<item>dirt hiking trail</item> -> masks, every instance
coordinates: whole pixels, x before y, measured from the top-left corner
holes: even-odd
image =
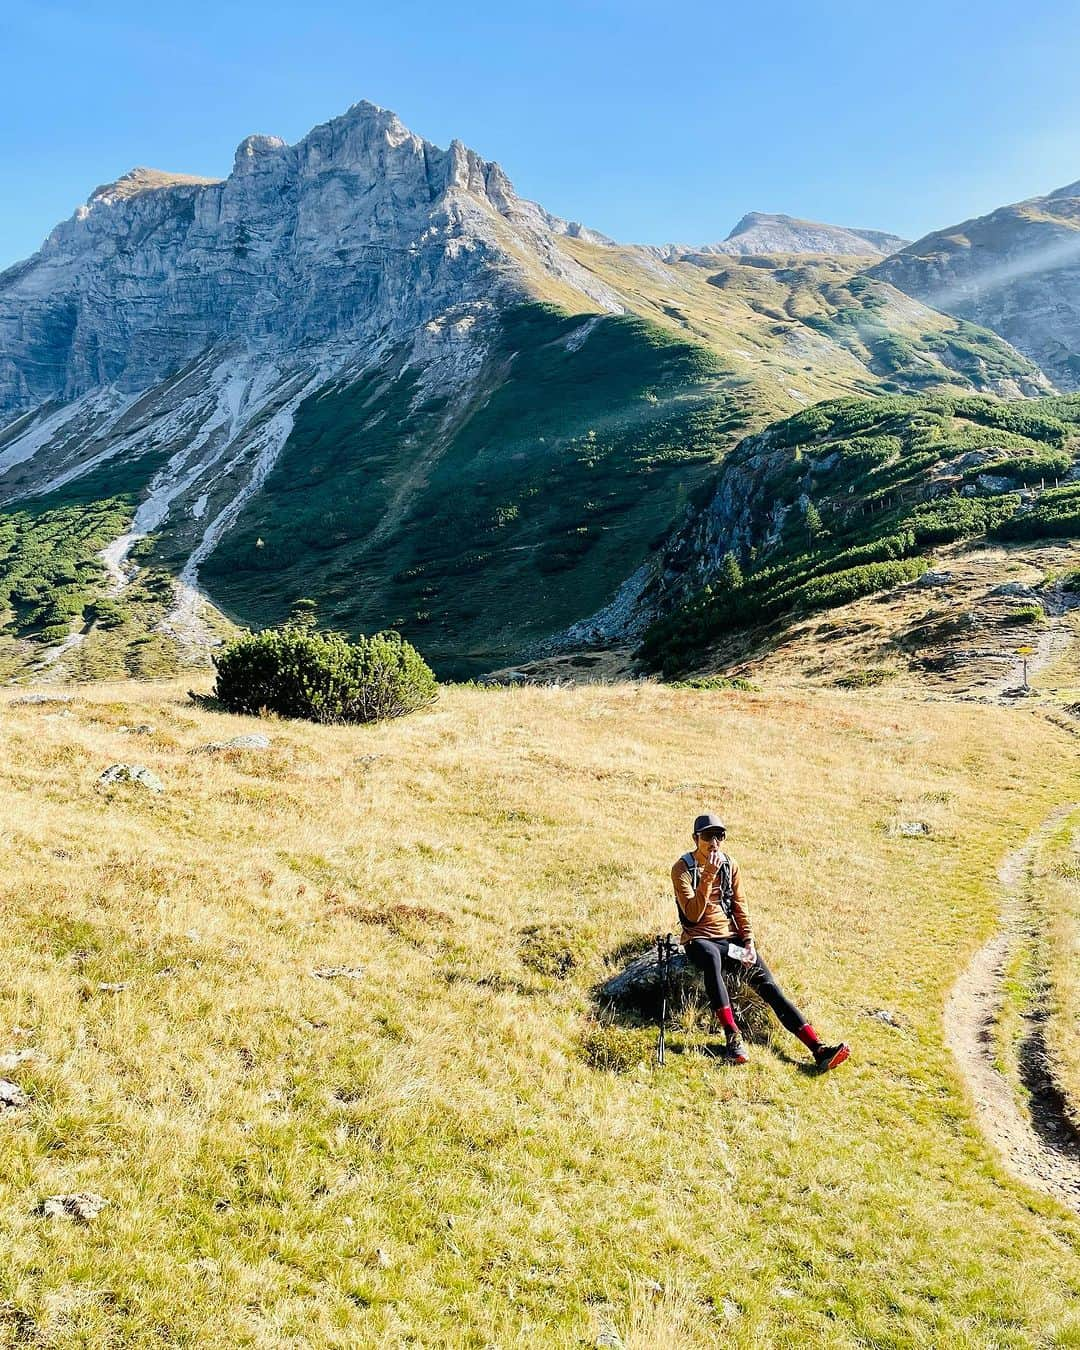
[[[945,1038],[958,1063],[972,1095],[977,1121],[988,1141],[999,1152],[1008,1170],[1019,1180],[1050,1195],[1075,1212],[1080,1214],[1080,1140],[1066,1119],[1060,1094],[1048,1069],[1043,1039],[1041,1010],[1037,1007],[1025,1011],[1018,1051],[1020,1077],[1029,1096],[1028,1109],[1019,1103],[1007,1077],[995,1065],[994,1028],[1003,999],[1003,981],[1009,958],[1022,934],[1024,881],[1038,846],[1073,807],[1066,805],[1055,809],[1023,845],[1006,856],[997,871],[1002,893],[1000,928],[977,952],[952,989],[945,1008]]]

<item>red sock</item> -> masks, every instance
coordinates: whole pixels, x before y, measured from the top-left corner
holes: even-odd
[[[805,1023],[795,1034],[805,1046],[813,1051],[820,1047],[821,1043],[816,1033],[813,1028],[809,1023]]]
[[[726,1032],[729,1036],[737,1033],[737,1026],[734,1018],[732,1009],[730,1005],[715,1010],[715,1014],[724,1027]]]

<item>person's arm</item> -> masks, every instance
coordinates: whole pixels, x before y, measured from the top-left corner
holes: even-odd
[[[754,936],[751,923],[741,890],[739,869],[737,863],[732,859],[731,879],[732,883],[732,921],[742,942],[748,946],[754,946]]]
[[[695,891],[691,884],[691,871],[681,857],[674,865],[671,873],[676,897],[683,914],[691,924],[697,923],[704,913],[718,869],[708,864],[701,868],[698,886]]]

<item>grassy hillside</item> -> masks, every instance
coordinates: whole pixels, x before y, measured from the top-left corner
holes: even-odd
[[[1036,885],[1045,936],[1039,955],[1040,974],[1047,984],[1050,1013],[1046,1031],[1046,1049],[1055,1078],[1067,1101],[1071,1117],[1080,1130],[1080,996],[1077,989],[1077,972],[1080,965],[1080,813],[1074,812],[1066,817],[1036,863]]]
[[[50,648],[75,637],[79,640],[64,657],[65,672],[76,679],[172,674],[178,668],[176,642],[151,630],[172,599],[171,577],[162,567],[144,568],[122,596],[114,598],[100,550],[130,527],[142,488],[168,452],[159,449],[134,459],[109,462],[53,493],[0,507],[0,678],[18,677],[39,663]]]
[[[701,658],[703,646],[725,635],[835,606],[913,580],[925,569],[932,549],[961,540],[1023,541],[1080,539],[1080,482],[1076,474],[1080,396],[1007,403],[979,397],[938,395],[837,400],[814,406],[744,441],[726,460],[713,506],[700,499],[701,508],[672,548],[670,566],[685,571],[687,596],[647,632],[641,651],[646,661],[673,674]],[[703,554],[705,530],[712,557]]]
[[[1058,802],[1078,800],[1075,744],[1053,725],[1019,711],[842,694],[696,692],[644,685],[573,689],[447,689],[435,708],[396,725],[336,729],[226,717],[195,708],[176,684],[84,688],[71,705],[4,706],[0,724],[0,886],[6,918],[0,957],[0,1049],[37,1052],[7,1071],[31,1097],[0,1129],[0,1339],[36,1346],[577,1346],[615,1329],[628,1347],[1074,1344],[1080,1337],[1080,1222],[1006,1178],[977,1132],[940,1029],[945,991],[996,921],[995,862]],[[739,1072],[708,1056],[709,1029],[694,1019],[676,1029],[665,1069],[651,1066],[652,1028],[600,1029],[590,991],[626,949],[673,924],[667,872],[698,809],[725,811],[763,951],[824,1033],[850,1039],[851,1063],[823,1078],[801,1072],[802,1049],[780,1033]],[[111,1202],[90,1228],[33,1214],[42,1195],[87,1189]],[[145,762],[166,784],[161,796],[94,787],[100,770],[116,760]],[[268,753],[193,754],[207,742],[256,728],[273,737]],[[356,979],[312,977],[324,967],[360,968]],[[597,1068],[598,1048],[616,1046],[618,1069]],[[897,825],[913,819],[931,832],[906,838]],[[865,1015],[883,1007],[895,1013],[899,1029]]]
[[[202,570],[209,591],[233,617],[262,626],[285,617],[296,598],[315,597],[324,623],[349,630],[394,626],[419,643],[441,671],[473,673],[510,658],[523,644],[600,606],[627,575],[755,414],[752,392],[714,353],[633,317],[572,317],[547,307],[525,306],[506,315],[476,396],[464,407],[425,397],[416,372],[387,365],[352,384],[323,391],[305,402],[274,472]]]
[[[690,341],[669,324],[629,316],[592,318],[532,304],[503,316],[486,369],[468,404],[426,397],[417,372],[388,363],[354,383],[321,391],[301,407],[293,433],[265,486],[203,568],[205,584],[233,619],[257,626],[281,620],[298,597],[316,598],[326,624],[351,630],[395,626],[421,645],[444,674],[468,674],[504,663],[536,640],[598,609],[641,561],[739,436],[803,397],[796,386],[773,388],[757,369],[739,374],[737,358],[705,344],[711,332],[693,327]],[[828,382],[838,361],[837,387],[877,387],[870,349],[906,343],[877,288],[855,276],[825,281],[809,263],[783,291],[796,327],[832,336],[801,354],[810,382]],[[945,364],[913,355],[918,377],[900,371],[908,357],[880,367],[910,387],[965,382]],[[750,268],[763,295],[771,270]],[[767,338],[770,351],[784,345],[774,332]],[[707,289],[720,295],[720,274]]]
[[[858,273],[859,259],[720,258],[698,254],[665,264],[638,249],[605,249],[567,239],[565,247],[623,297],[629,312],[619,317],[576,313],[584,298],[540,290],[547,301],[507,310],[485,330],[488,360],[475,370],[467,343],[454,397],[435,393],[431,373],[393,352],[360,378],[322,388],[301,406],[277,467],[200,571],[203,585],[234,621],[254,627],[279,622],[299,598],[315,598],[324,623],[350,630],[395,626],[423,646],[442,674],[471,674],[500,665],[604,605],[677,519],[682,507],[741,436],[824,396],[933,389],[1033,393],[1043,388],[1035,369],[992,335],[943,316]],[[53,670],[77,678],[168,673],[193,656],[156,628],[167,608],[169,576],[179,574],[213,514],[240,486],[238,475],[191,482],[154,538],[139,545],[143,576],[99,622],[93,601],[103,597],[95,545],[102,511],[132,512],[153,472],[194,428],[188,421],[168,442],[126,460],[123,453],[69,488],[66,504],[85,503],[90,521],[79,526],[79,587],[66,580],[56,603],[82,607],[10,620],[0,657],[4,671],[23,676],[37,664],[43,648],[76,634]],[[50,563],[30,580],[43,591],[52,589]],[[23,488],[40,472],[36,459],[21,467]]]
[[[752,378],[779,415],[796,405],[842,394],[971,387],[1003,396],[1032,395],[1049,392],[1051,386],[1033,363],[989,330],[935,311],[862,271],[870,259],[797,255],[731,257],[688,253],[676,262],[662,262],[630,247],[602,247],[567,237],[559,245],[616,289],[637,314],[708,344],[741,373]]]

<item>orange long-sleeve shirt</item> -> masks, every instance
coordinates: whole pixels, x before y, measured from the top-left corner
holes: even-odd
[[[684,944],[696,938],[723,938],[736,937],[745,943],[753,940],[753,931],[741,891],[739,870],[736,861],[731,858],[732,912],[730,921],[720,900],[720,872],[711,878],[701,875],[697,889],[693,887],[691,870],[681,856],[670,871],[677,901],[689,924],[683,924],[682,940]]]

